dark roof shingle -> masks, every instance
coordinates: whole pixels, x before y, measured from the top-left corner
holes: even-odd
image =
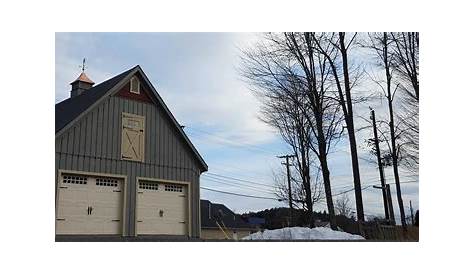
[[[55,105],[55,132],[58,132],[82,113],[109,91],[112,88],[129,74],[135,67],[105,81],[75,97],[67,99]]]

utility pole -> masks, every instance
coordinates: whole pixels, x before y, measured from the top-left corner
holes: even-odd
[[[390,188],[390,184],[386,184],[386,186],[387,200],[389,209],[390,217],[390,223],[393,225],[395,225],[395,219],[394,212],[393,208],[392,199]]]
[[[383,192],[386,192],[387,196],[387,205],[389,212],[389,217],[386,219],[388,220],[390,224],[394,225],[395,224],[395,220],[394,215],[392,202],[390,190],[390,185],[386,183],[385,187],[378,186],[374,185],[373,188],[380,189],[382,189]]]
[[[290,218],[290,226],[292,225],[292,221],[293,205],[292,199],[291,182],[290,170],[289,167],[290,167],[289,158],[292,158],[296,156],[297,155],[284,155],[280,156],[276,156],[279,158],[285,158],[286,160],[286,162],[281,164],[286,165],[287,173],[288,186],[288,190],[290,213],[289,212]]]
[[[411,218],[412,226],[414,226],[414,218],[412,204],[411,199],[410,201],[410,206]]]
[[[376,121],[375,116],[375,112],[372,108],[371,113],[371,118],[373,126],[374,135],[374,139],[376,151],[378,165],[379,171],[380,176],[381,186],[383,197],[385,215],[385,219],[390,220],[389,211],[388,206],[386,189],[385,184],[384,172],[383,170],[384,168],[382,164],[379,145],[378,135]]]

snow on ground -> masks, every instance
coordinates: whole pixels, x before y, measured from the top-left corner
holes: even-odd
[[[335,231],[329,228],[323,227],[317,227],[312,229],[305,227],[288,227],[280,229],[272,230],[266,230],[262,232],[254,233],[248,236],[243,238],[243,240],[364,240],[363,236],[351,234],[345,232]]]

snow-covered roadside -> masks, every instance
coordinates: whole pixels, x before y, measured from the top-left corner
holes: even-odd
[[[363,236],[350,234],[345,232],[335,231],[329,228],[323,227],[317,227],[312,229],[305,227],[294,227],[288,228],[289,227],[280,229],[272,230],[266,230],[262,232],[254,233],[248,236],[243,238],[243,240],[364,240]]]

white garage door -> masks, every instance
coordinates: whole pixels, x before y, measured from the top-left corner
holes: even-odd
[[[140,181],[138,186],[137,193],[136,230],[138,235],[188,235],[188,198],[186,185],[146,181]]]
[[[123,180],[114,178],[67,174],[63,174],[59,186],[56,225],[56,234],[121,234],[122,228],[122,220]]]

